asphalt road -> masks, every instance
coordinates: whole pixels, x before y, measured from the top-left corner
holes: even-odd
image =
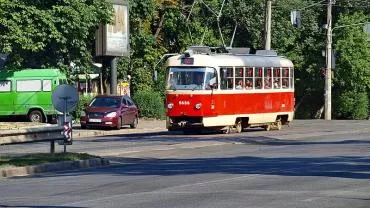
[[[148,207],[152,208],[195,207],[285,207],[349,207],[353,208],[370,206],[370,121],[344,121],[298,120],[282,130],[266,132],[259,129],[251,129],[241,134],[224,135],[220,134],[192,135],[173,134],[163,131],[150,131],[131,133],[123,132],[115,136],[77,138],[72,146],[68,147],[69,151],[86,152],[103,156],[110,159],[115,164],[110,167],[42,174],[31,177],[0,179],[0,207]],[[2,154],[17,154],[27,152],[48,151],[47,144],[16,145],[1,147]],[[148,126],[155,129],[154,124]]]

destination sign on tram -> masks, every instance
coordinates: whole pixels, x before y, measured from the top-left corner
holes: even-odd
[[[190,57],[185,57],[187,58],[182,58],[181,60],[181,64],[192,65],[194,64],[194,58]]]

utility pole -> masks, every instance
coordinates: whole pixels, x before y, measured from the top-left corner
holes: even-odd
[[[265,50],[270,50],[271,48],[271,11],[272,13],[271,8],[272,3],[271,0],[265,0],[265,29],[264,34],[265,46]]]
[[[110,94],[113,95],[117,95],[117,59],[116,57],[112,57],[112,59],[110,61],[111,76],[110,81]]]
[[[328,0],[327,11],[327,34],[326,55],[326,66],[325,89],[325,110],[324,108],[325,114],[325,120],[331,120],[331,95],[332,75],[332,0]]]

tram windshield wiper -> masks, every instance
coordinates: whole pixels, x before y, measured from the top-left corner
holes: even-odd
[[[196,89],[202,89],[202,85],[197,85],[191,90],[194,91]]]
[[[176,91],[177,90],[175,86],[173,85],[169,87],[171,88],[170,89],[174,91]]]

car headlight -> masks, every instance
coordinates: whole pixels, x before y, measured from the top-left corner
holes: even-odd
[[[197,103],[195,106],[195,107],[198,111],[201,107],[203,105],[201,103]]]
[[[167,108],[170,109],[171,109],[175,106],[174,105],[173,103],[169,103],[168,105],[167,103]]]
[[[116,117],[117,116],[117,112],[112,112],[108,113],[105,117],[111,117],[109,118]]]

